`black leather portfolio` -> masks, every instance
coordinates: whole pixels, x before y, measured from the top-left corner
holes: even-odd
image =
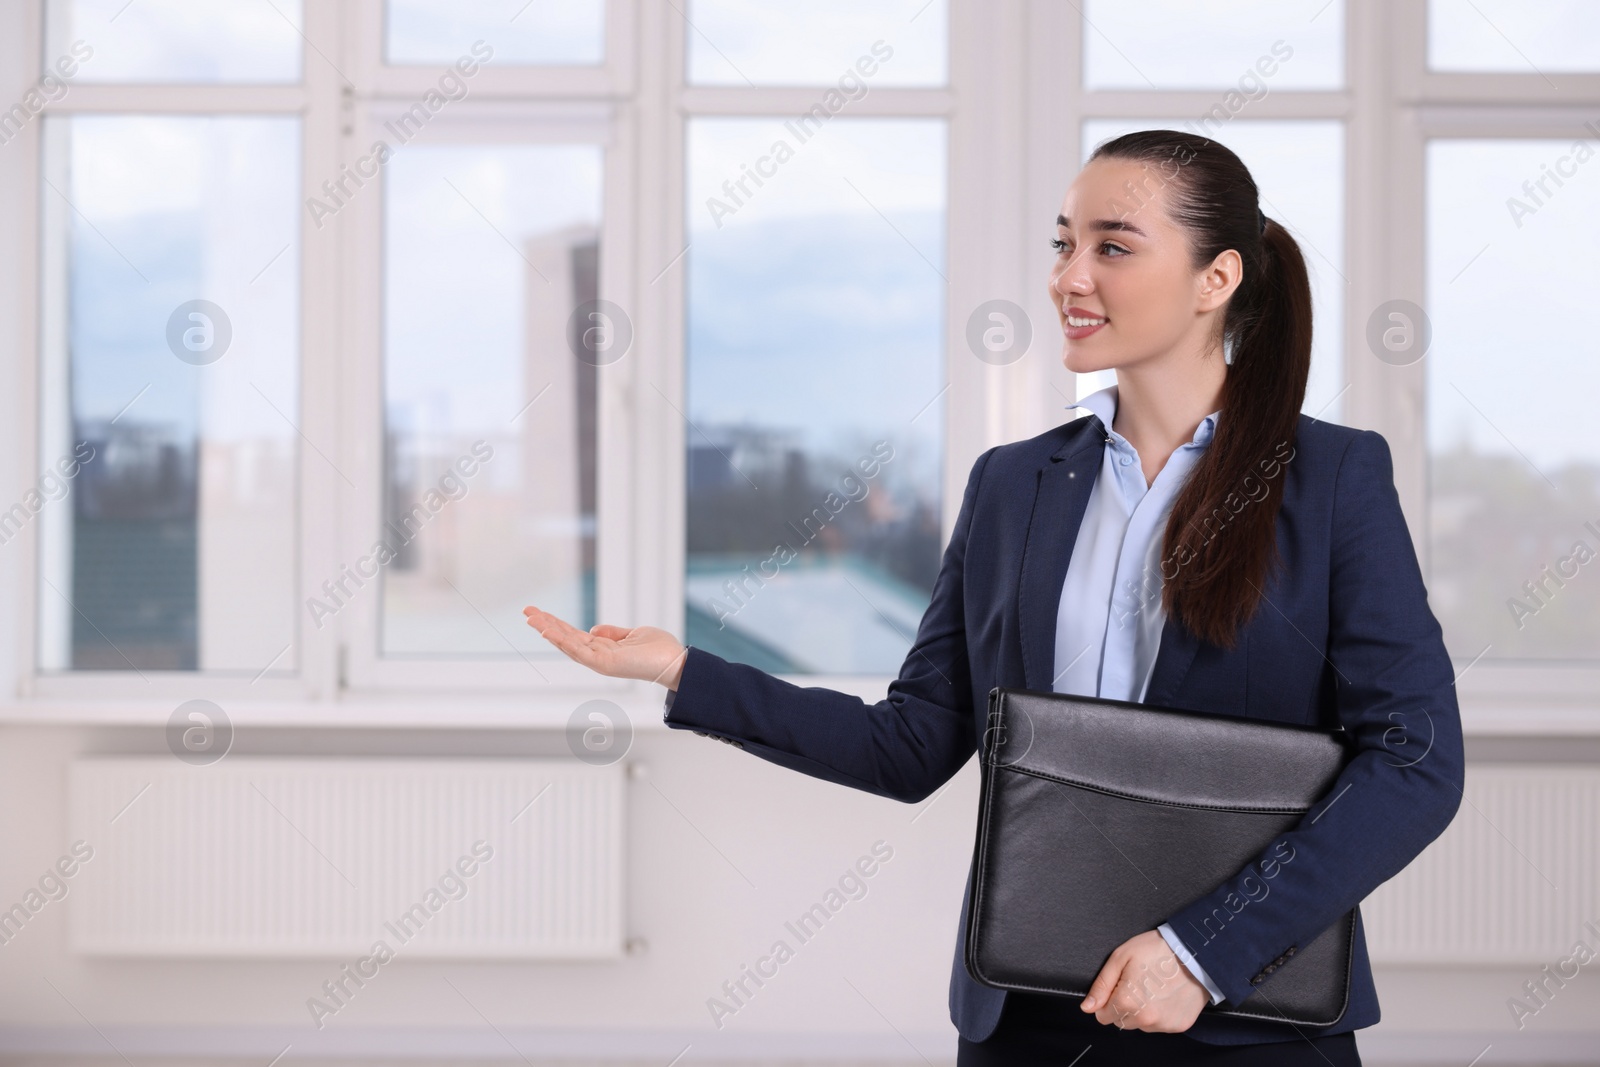
[[[990,693],[988,724],[981,745],[981,794],[964,950],[966,967],[975,980],[988,986],[1082,998],[1113,950],[1133,936],[1150,931],[1266,854],[1253,872],[1251,896],[1262,900],[1293,857],[1292,849],[1270,850],[1330,788],[1352,752],[1345,731],[1047,692],[997,688]],[[1355,908],[1307,943],[1290,946],[1251,980],[1256,990],[1241,1001],[1205,1005],[1201,1012],[1325,1027],[1337,1021],[1346,1009],[1357,916]],[[1232,909],[1223,909],[1203,932],[1176,930],[1191,952],[1213,937],[1226,937]],[[1242,897],[1237,913],[1253,905]]]

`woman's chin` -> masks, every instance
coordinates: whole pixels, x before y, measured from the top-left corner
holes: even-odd
[[[1108,359],[1104,353],[1091,354],[1084,351],[1083,345],[1064,339],[1062,349],[1062,363],[1065,369],[1073,373],[1085,374],[1110,369],[1116,365],[1115,359]]]

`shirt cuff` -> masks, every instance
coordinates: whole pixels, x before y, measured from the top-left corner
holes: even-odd
[[[1222,993],[1195,959],[1169,924],[1163,923],[1156,929],[1187,970],[1204,986],[1211,998],[1211,1002],[1214,1006],[1224,998]]]

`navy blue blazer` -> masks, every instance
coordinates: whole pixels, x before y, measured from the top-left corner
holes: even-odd
[[[1382,435],[1300,416],[1291,459],[1279,469],[1285,492],[1275,532],[1283,563],[1265,587],[1265,599],[1230,651],[1204,641],[1168,616],[1145,703],[1346,729],[1355,753],[1331,790],[1285,837],[1293,851],[1263,894],[1251,864],[1168,919],[1230,1003],[1270,986],[1270,973],[1291,949],[1309,942],[1406,865],[1447,827],[1462,801],[1464,757],[1452,666],[1434,616],[1394,485],[1390,449]],[[936,793],[978,750],[992,687],[1051,691],[1058,603],[1071,552],[1106,445],[1100,418],[1088,414],[1027,440],[989,448],[974,464],[926,613],[898,677],[877,704],[822,687],[801,687],[691,646],[676,690],[666,696],[666,725],[710,734],[783,767],[909,804]],[[1214,1044],[1243,1044],[1345,1032],[1378,1022],[1379,1008],[1359,915],[1348,1004],[1340,1021],[1323,1029],[1202,1014],[1187,1034]],[[962,938],[970,900],[963,899],[948,1001],[953,1023],[966,1039],[980,1042],[995,1030],[1007,992],[974,981],[964,967]]]

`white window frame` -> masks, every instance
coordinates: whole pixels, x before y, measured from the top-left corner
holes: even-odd
[[[684,631],[684,365],[685,131],[692,116],[795,114],[814,103],[816,88],[685,85],[685,0],[607,0],[605,64],[590,68],[484,66],[453,123],[434,123],[429,138],[467,135],[523,141],[583,127],[607,139],[601,290],[631,312],[635,347],[601,376],[596,598],[599,618]],[[986,447],[1058,426],[1078,386],[1059,361],[1045,247],[1061,195],[1079,166],[1080,129],[1087,118],[1198,114],[1217,93],[1082,89],[1082,16],[1058,0],[950,0],[948,86],[878,89],[852,104],[852,115],[942,117],[948,127],[944,535],[950,534],[972,462]],[[1397,296],[1423,303],[1423,156],[1429,136],[1574,136],[1600,96],[1600,75],[1563,75],[1556,90],[1536,75],[1425,72],[1425,0],[1346,0],[1346,88],[1336,91],[1280,91],[1253,105],[1250,118],[1334,118],[1345,124],[1345,423],[1380,430],[1394,448],[1396,483],[1423,567],[1427,562],[1423,369],[1384,366],[1361,350],[1366,310]],[[162,723],[181,699],[217,699],[238,722],[280,725],[562,726],[579,701],[603,695],[625,707],[639,728],[657,728],[663,690],[649,683],[606,680],[560,658],[536,659],[543,681],[521,661],[380,661],[372,643],[379,597],[364,595],[315,635],[301,614],[296,675],[247,679],[189,672],[36,673],[36,522],[0,551],[0,578],[14,593],[0,623],[0,721]],[[302,225],[300,428],[365,490],[353,491],[313,449],[300,448],[300,601],[371,539],[380,501],[381,195],[362,195],[318,234]],[[329,62],[308,48],[298,86],[76,86],[47,112],[288,112],[303,120],[303,189],[312,190],[371,143],[364,138],[376,111],[418,98],[439,73],[430,65],[385,67],[381,61],[382,0],[318,0],[306,3],[304,32],[361,87],[349,94]],[[39,471],[39,116],[0,158],[0,343],[15,356],[0,367],[11,406],[4,474],[14,500]],[[1600,733],[1600,666],[1478,664],[1465,670],[1457,684],[1469,733]],[[966,312],[997,296],[1020,303],[1036,324],[1030,353],[1008,368],[986,365],[965,351]],[[0,69],[15,74],[0,89],[6,107],[38,77],[43,3],[33,0],[0,11]],[[802,676],[787,679],[881,699],[889,676]]]
[[[45,458],[40,455],[41,215],[40,145],[45,116],[89,113],[204,114],[286,114],[302,122],[302,177],[327,169],[336,114],[316,102],[331,90],[330,70],[306,60],[301,83],[268,85],[108,84],[74,82],[65,96],[34,117],[0,157],[0,190],[6,206],[0,213],[0,275],[12,279],[0,311],[15,326],[7,345],[15,355],[8,363],[16,440],[7,478],[18,487],[30,484]],[[42,673],[37,670],[39,521],[26,526],[0,565],[13,595],[5,620],[14,653],[0,665],[7,699],[0,712],[7,721],[164,722],[179,701],[201,697],[228,702],[247,701],[259,708],[291,707],[316,694],[321,664],[301,640],[297,676],[145,670]],[[333,315],[335,295],[327,266],[301,254],[301,431],[315,439],[326,431],[304,399],[323,387],[321,355],[330,347],[314,327]],[[8,106],[39,79],[45,56],[42,1],[8,6],[0,16],[0,38],[9,38],[13,54],[3,68],[15,76],[0,88]],[[297,475],[299,484],[297,555],[302,572],[324,534],[314,515],[321,474],[311,469],[306,449],[301,447]],[[338,30],[334,9],[308,2],[302,29],[314,39],[336,37]]]
[[[1389,100],[1387,142],[1374,145],[1374,157],[1389,163],[1382,187],[1372,190],[1375,216],[1361,238],[1371,248],[1387,243],[1388,287],[1376,293],[1368,308],[1388,299],[1404,298],[1426,308],[1425,261],[1425,159],[1428,142],[1436,138],[1572,139],[1589,136],[1582,123],[1593,118],[1600,97],[1600,74],[1562,74],[1549,80],[1537,73],[1483,73],[1433,72],[1426,69],[1426,0],[1400,0],[1390,6],[1393,97]],[[1486,734],[1561,732],[1600,733],[1600,665],[1559,661],[1481,662],[1456,658],[1457,690],[1467,728]],[[1391,367],[1369,359],[1371,375],[1394,382],[1390,390],[1373,388],[1373,416],[1394,447],[1396,476],[1425,575],[1428,571],[1426,400],[1426,357],[1407,367]]]

